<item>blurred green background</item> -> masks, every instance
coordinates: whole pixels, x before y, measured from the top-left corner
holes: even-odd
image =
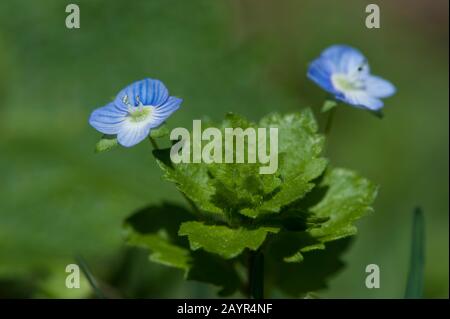
[[[67,1],[2,0],[0,7],[0,297],[90,297],[90,288],[65,289],[65,266],[80,254],[109,292],[118,297],[214,297],[215,288],[201,284],[183,282],[181,272],[149,263],[144,252],[124,248],[121,229],[123,219],[141,206],[170,198],[184,204],[172,185],[161,180],[161,174],[150,154],[150,146],[144,143],[130,149],[121,148],[105,154],[94,154],[93,148],[100,135],[87,124],[90,111],[108,102],[125,85],[145,77],[161,78],[173,95],[184,98],[183,106],[170,120],[169,126],[191,127],[192,119],[208,116],[219,121],[227,111],[235,111],[256,120],[271,111],[289,112],[311,106],[322,124],[325,119],[318,112],[326,94],[306,78],[307,64],[327,46],[343,42],[361,49],[369,59],[373,72],[390,80],[398,87],[398,94],[386,101],[385,118],[380,120],[365,112],[348,107],[338,109],[331,134],[329,156],[334,165],[352,168],[381,185],[374,213],[359,222],[359,232],[351,248],[343,257],[348,266],[329,283],[329,289],[317,293],[322,297],[359,298],[402,298],[406,284],[411,236],[412,209],[419,203],[425,211],[427,238],[425,296],[429,298],[448,298],[449,248],[448,159],[448,0],[423,1],[243,0],[224,1],[196,0],[76,1],[81,10],[81,28],[70,30],[65,27]],[[381,29],[368,29],[364,26],[367,3],[378,3],[381,9]],[[365,288],[365,266],[372,263],[379,264],[381,271],[381,289]]]

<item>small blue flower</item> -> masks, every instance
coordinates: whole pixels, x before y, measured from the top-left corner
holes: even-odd
[[[119,93],[113,102],[106,105],[93,111],[89,120],[90,125],[102,133],[112,135],[117,135],[118,143],[126,147],[130,147],[136,145],[147,137],[152,129],[159,126],[175,111],[180,107],[182,99],[170,96],[167,89],[161,81],[147,78],[143,80],[135,82],[128,86]]]
[[[366,59],[359,50],[345,45],[334,45],[322,51],[321,55],[310,64],[307,75],[313,81],[328,92],[334,95],[336,99],[356,107],[368,109],[374,111],[380,110],[384,105],[382,99],[390,96],[394,94],[396,90],[394,86],[388,81],[377,76],[371,75],[368,63]]]

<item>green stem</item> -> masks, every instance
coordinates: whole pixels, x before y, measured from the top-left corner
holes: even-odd
[[[152,145],[153,149],[158,150],[159,150],[159,147],[155,139],[154,139],[149,135],[148,137],[150,142]]]
[[[201,212],[194,202],[184,194],[184,193],[180,191],[181,194],[191,207],[197,215],[201,216]],[[153,148],[153,149],[158,150],[160,149],[155,139],[153,138],[149,135],[148,138]]]
[[[249,285],[248,290],[248,297],[255,299],[264,299],[264,256],[262,251],[259,248],[256,252],[250,251],[248,270],[248,279]]]
[[[326,124],[324,131],[325,136],[329,136],[329,132],[330,133],[333,121],[336,111],[337,107],[333,107],[329,112]]]
[[[80,256],[78,256],[75,258],[78,265],[81,269],[98,298],[103,299],[107,298],[106,297],[102,290],[99,287],[98,283],[95,278],[92,274],[87,264],[84,259]]]

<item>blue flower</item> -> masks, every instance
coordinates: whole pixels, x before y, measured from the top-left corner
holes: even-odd
[[[374,111],[380,110],[384,105],[382,99],[390,96],[394,94],[396,90],[394,86],[388,81],[377,76],[371,75],[368,63],[366,59],[359,50],[345,45],[334,45],[322,51],[321,55],[310,64],[307,75],[313,81],[328,92],[334,95],[336,99],[356,107],[368,109]]]
[[[180,107],[182,99],[170,96],[168,90],[161,81],[147,78],[133,83],[119,92],[114,101],[104,106],[93,111],[89,120],[90,125],[102,133],[110,135],[117,135],[118,143],[126,147],[130,147],[136,145],[147,137],[152,129],[159,126],[175,111]]]

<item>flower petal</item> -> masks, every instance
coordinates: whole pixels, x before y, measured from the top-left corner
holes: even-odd
[[[360,90],[355,90],[351,91],[348,91],[342,94],[343,95],[336,96],[336,98],[354,106],[368,109],[374,111],[378,110],[382,108],[384,104],[381,100],[368,94],[366,91]]]
[[[97,109],[93,111],[89,119],[89,124],[97,130],[105,134],[117,134],[122,126],[127,114],[126,112],[116,107],[113,102],[103,107]]]
[[[345,45],[334,45],[322,51],[321,57],[322,57],[330,61],[334,66],[334,73],[342,73],[352,75],[356,72],[362,72],[361,75],[369,75],[369,70],[366,58],[360,51],[352,47]]]
[[[309,66],[307,74],[308,78],[313,81],[322,88],[330,93],[336,93],[331,80],[331,77],[335,69],[334,65],[332,64],[330,60],[323,58],[318,58],[312,62]]]
[[[150,131],[150,127],[147,122],[134,122],[127,120],[121,128],[117,135],[118,143],[125,147],[131,147],[137,144],[143,140],[149,135]]]
[[[124,89],[120,91],[115,100],[116,105],[122,108],[127,108],[127,106],[123,100],[125,96],[127,96],[128,102],[131,106],[138,106],[140,101],[144,105],[148,105],[157,106],[163,104],[167,100],[169,96],[169,92],[165,86],[161,81],[153,79],[148,78],[143,80],[138,81],[131,84]]]
[[[149,127],[154,128],[160,126],[169,116],[179,108],[183,100],[179,98],[175,97],[169,97],[167,101],[163,105],[155,107],[155,108],[152,113],[152,119],[151,126]]]
[[[366,86],[366,91],[371,95],[374,97],[379,98],[385,98],[391,96],[396,92],[396,88],[395,87],[392,83],[377,76],[370,76],[365,80]]]

